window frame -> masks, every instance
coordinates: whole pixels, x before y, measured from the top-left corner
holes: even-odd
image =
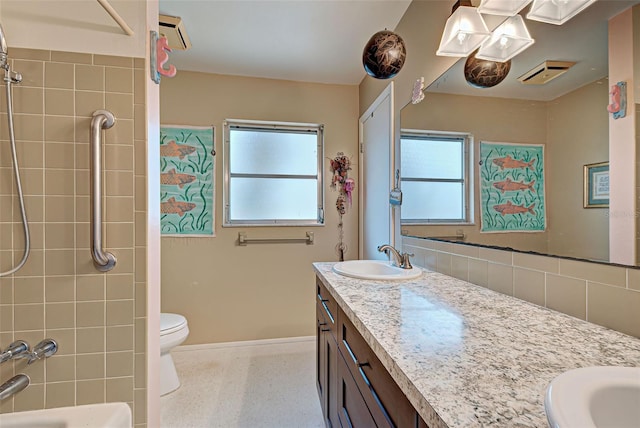
[[[324,124],[267,121],[232,119],[225,119],[223,123],[223,176],[224,180],[223,193],[223,227],[256,227],[275,226],[279,227],[292,226],[324,226],[324,128]],[[230,209],[232,201],[230,200],[231,180],[232,174],[230,170],[230,132],[232,128],[272,131],[292,132],[294,133],[313,132],[317,134],[317,173],[316,177],[317,191],[317,216],[315,220],[307,219],[303,220],[289,219],[231,220],[230,215]],[[251,176],[260,177],[283,178],[287,177],[296,178],[304,178],[298,175],[278,174],[256,174]],[[309,178],[313,176],[303,176]]]
[[[462,140],[463,147],[461,160],[462,164],[463,175],[462,179],[445,179],[429,178],[425,179],[417,178],[405,178],[401,172],[400,182],[406,181],[425,182],[461,182],[463,186],[463,212],[464,214],[462,219],[403,219],[401,213],[400,218],[400,226],[427,225],[474,225],[474,219],[473,178],[473,169],[474,139],[472,134],[463,132],[441,131],[410,129],[401,129],[400,136],[400,154],[402,150],[402,139],[407,137],[417,139],[456,140]],[[402,159],[400,159],[400,165],[402,165]]]

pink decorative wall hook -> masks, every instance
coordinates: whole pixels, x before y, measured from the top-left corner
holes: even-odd
[[[610,103],[607,107],[608,112],[612,114],[614,119],[622,118],[626,116],[626,82],[619,82],[616,84],[611,86],[610,95]]]
[[[171,48],[168,46],[168,42],[166,37],[160,37],[157,42],[156,48],[157,62],[157,71],[160,75],[168,77],[173,77],[176,75],[177,71],[174,65],[169,65],[167,69],[163,66],[168,62],[169,58],[168,52],[171,52]]]
[[[610,113],[614,113],[619,111],[620,109],[620,88],[616,85],[611,86],[610,95],[611,102],[608,106],[607,109]]]

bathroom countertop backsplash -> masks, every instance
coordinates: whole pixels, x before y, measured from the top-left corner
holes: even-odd
[[[360,280],[342,276],[331,271],[334,263],[314,263],[315,271],[425,421],[433,428],[502,426],[517,427],[545,427],[547,423],[544,407],[544,396],[547,385],[555,376],[573,368],[604,365],[627,366],[640,366],[640,339],[636,338],[438,273],[425,270],[420,278],[401,282]]]

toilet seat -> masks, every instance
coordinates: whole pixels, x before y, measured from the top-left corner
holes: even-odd
[[[187,324],[186,318],[182,315],[170,313],[161,313],[160,322],[160,335],[163,336],[173,333],[180,330],[184,328]]]

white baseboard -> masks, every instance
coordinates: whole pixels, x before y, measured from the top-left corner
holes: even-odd
[[[244,341],[200,344],[178,346],[171,351],[174,352],[180,352],[200,350],[211,349],[216,349],[233,347],[252,346],[270,345],[277,344],[295,343],[306,342],[311,342],[316,340],[316,336],[304,336],[300,337],[292,337]]]

